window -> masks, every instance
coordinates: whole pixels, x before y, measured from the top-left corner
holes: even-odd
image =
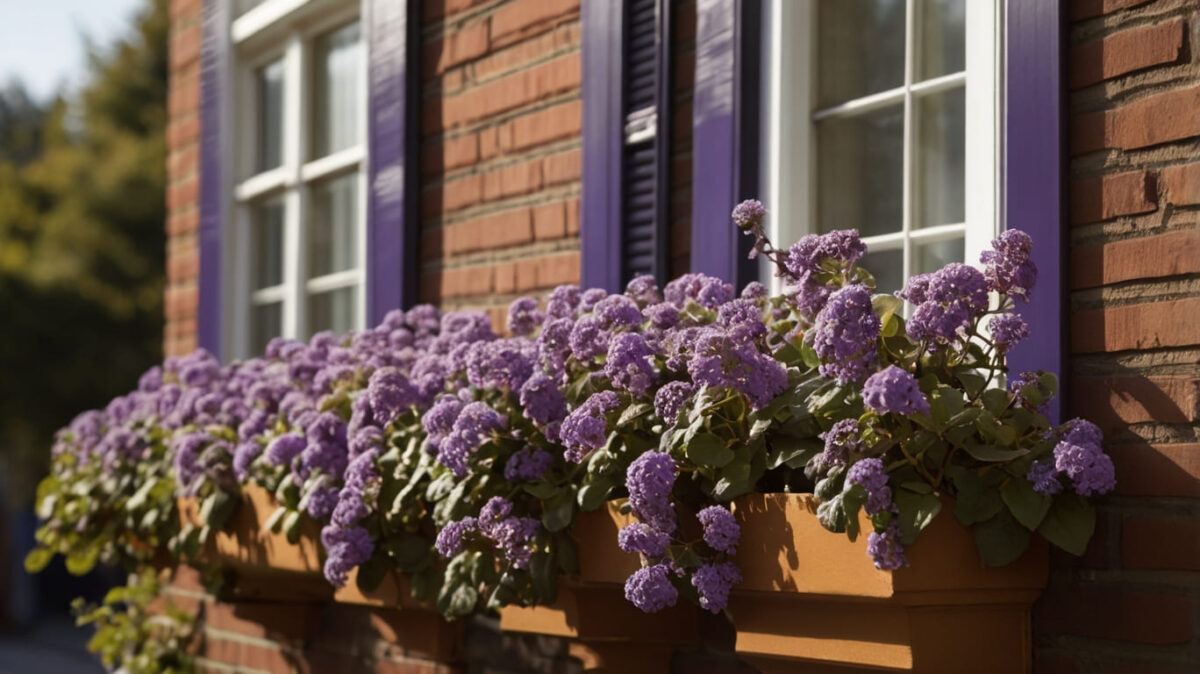
[[[997,62],[998,3],[993,0],[832,0],[797,2],[776,0],[765,11],[768,73],[764,95],[764,167],[773,238],[787,245],[807,233],[858,228],[870,251],[863,264],[876,276],[880,291],[897,291],[909,275],[931,271],[953,261],[975,261],[997,230],[998,85]]]
[[[239,0],[239,15],[232,22],[234,88],[230,109],[234,134],[234,205],[226,235],[231,243],[227,270],[230,301],[226,304],[230,341],[235,357],[259,353],[275,335],[304,339],[321,330],[345,331],[362,327],[365,321],[366,221],[366,66],[358,2],[321,3],[298,0]]]

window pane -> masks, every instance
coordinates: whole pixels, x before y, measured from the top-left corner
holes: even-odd
[[[266,0],[237,0],[236,7],[236,15],[239,16],[262,4]]]
[[[354,317],[357,294],[357,287],[348,287],[325,292],[310,294],[308,302],[308,329],[309,335],[325,330],[332,330],[336,332],[347,332],[355,327]]]
[[[316,184],[312,193],[312,211],[310,217],[308,233],[308,273],[310,278],[355,268],[357,260],[358,204],[357,192],[358,174],[351,174],[342,177]]]
[[[899,249],[891,250],[873,251],[864,256],[861,263],[876,278],[876,292],[890,294],[894,293],[903,287],[903,251]]]
[[[914,226],[921,227],[964,222],[965,182],[965,89],[960,87],[952,90],[920,97],[917,104],[918,139],[917,154],[917,188],[920,201]]]
[[[354,23],[320,37],[316,40],[313,137],[314,158],[326,155],[356,145],[359,139],[361,110],[359,84],[362,65],[362,47],[358,22]]]
[[[917,7],[920,32],[917,39],[919,44],[918,81],[965,70],[965,0],[920,0]]]
[[[282,303],[276,302],[270,304],[251,306],[251,312],[250,333],[249,338],[250,355],[261,355],[270,339],[282,335]]]
[[[252,211],[251,256],[253,288],[258,289],[279,285],[283,282],[284,207],[281,201],[255,206]]]
[[[898,231],[902,228],[903,148],[903,106],[890,107],[853,117],[823,119],[817,126],[818,164],[818,214],[820,231],[855,227],[865,236]]]
[[[914,245],[915,258],[913,262],[914,274],[933,272],[952,262],[963,262],[965,254],[965,240],[961,238],[955,239]]]
[[[904,84],[905,44],[905,0],[840,0],[819,2],[818,7],[818,107],[826,107],[868,94],[899,87]]]
[[[258,172],[278,167],[282,162],[282,142],[284,79],[284,66],[281,59],[262,68],[257,73],[258,118],[257,122],[257,143],[255,167]]]

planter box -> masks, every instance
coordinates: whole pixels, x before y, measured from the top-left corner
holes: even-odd
[[[734,511],[744,528],[737,558],[745,579],[731,595],[730,610],[738,630],[737,652],[764,671],[793,671],[798,660],[919,672],[1030,671],[1031,663],[1030,607],[1046,584],[1048,572],[1047,544],[1037,536],[1023,558],[1000,569],[982,567],[971,532],[955,520],[950,503],[907,551],[910,566],[891,572],[876,570],[866,553],[866,533],[853,542],[824,530],[816,519],[816,503],[810,494],[756,494],[735,500]],[[870,523],[862,516],[862,531],[870,531]]]

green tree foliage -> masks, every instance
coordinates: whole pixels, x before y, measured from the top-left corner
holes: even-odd
[[[90,75],[84,87],[41,108],[31,103],[19,85],[9,85],[0,95],[0,472],[9,472],[9,488],[29,489],[42,469],[53,431],[81,410],[95,407],[134,384],[139,373],[161,358],[165,199],[165,141],[169,26],[166,0],[149,0],[126,35],[110,46],[89,46]]]

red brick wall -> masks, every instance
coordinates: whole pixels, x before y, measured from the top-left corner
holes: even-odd
[[[164,354],[175,355],[189,352],[196,347],[196,316],[198,296],[198,200],[199,186],[198,167],[200,127],[200,49],[202,34],[203,0],[172,0],[170,7],[171,26],[169,51],[170,55],[167,143],[167,277],[165,299]]]
[[[1196,51],[1200,25],[1200,4],[1192,0],[1076,0],[1069,3],[1069,52],[1067,56],[1069,165],[1070,412],[1096,421],[1105,430],[1107,447],[1117,465],[1117,493],[1100,501],[1097,535],[1082,560],[1059,554],[1055,559],[1051,585],[1035,617],[1039,672],[1194,672],[1200,668],[1200,420],[1200,56]]]
[[[579,281],[579,217],[581,158],[581,70],[579,0],[546,0],[538,2],[502,2],[483,0],[436,0],[424,3],[422,68],[421,227],[420,299],[450,308],[480,308],[492,311],[498,322],[511,299],[523,294],[539,294],[560,284]]]

